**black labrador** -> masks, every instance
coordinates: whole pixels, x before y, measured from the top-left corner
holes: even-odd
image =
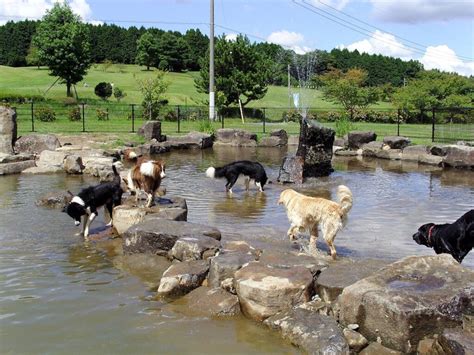
[[[460,264],[464,258],[474,246],[474,210],[470,210],[452,224],[436,224],[430,223],[422,225],[413,236],[416,243],[430,247],[432,247],[437,254],[444,253],[450,253]]]

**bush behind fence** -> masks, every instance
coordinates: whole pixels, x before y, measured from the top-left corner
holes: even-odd
[[[109,102],[99,103],[78,103],[64,104],[40,101],[13,105],[17,113],[19,132],[63,133],[86,132],[135,132],[146,121],[143,106],[135,104],[125,104]],[[432,141],[449,142],[460,140],[474,141],[474,108],[454,108],[419,111],[410,111],[371,109],[354,111],[351,120],[357,130],[375,130],[379,136],[392,135],[401,135],[413,138],[431,139]],[[243,108],[244,121],[240,119],[241,113],[239,107],[230,107],[219,110],[216,121],[212,123],[214,130],[220,128],[242,128],[258,133],[267,133],[274,129],[284,128],[291,134],[299,133],[298,123],[301,118],[300,112],[294,109],[282,108]],[[204,127],[199,121],[208,120],[208,106],[168,105],[160,109],[159,117],[165,134],[184,133]],[[306,117],[333,128],[340,119],[349,117],[344,110],[326,110],[309,108]]]

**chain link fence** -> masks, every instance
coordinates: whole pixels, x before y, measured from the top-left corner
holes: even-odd
[[[16,112],[19,132],[62,133],[101,132],[107,133],[136,132],[146,121],[144,110],[141,105],[106,102],[102,103],[82,103],[70,105],[40,101],[13,106]],[[436,142],[474,141],[474,107],[459,107],[447,109],[434,109],[422,111],[408,111],[373,109],[355,113],[350,120],[351,130],[373,130],[379,136],[397,135]],[[241,128],[257,133],[265,134],[277,129],[284,129],[290,134],[299,134],[300,113],[294,109],[282,108],[244,108],[242,113],[238,107],[230,107],[219,110],[216,121],[209,121],[208,106],[167,105],[161,109],[158,118],[162,123],[163,134],[183,134],[192,131],[214,131],[220,128]],[[347,115],[345,111],[332,109],[317,109],[309,108],[306,113],[308,118],[315,120],[325,126],[335,129],[337,120]]]

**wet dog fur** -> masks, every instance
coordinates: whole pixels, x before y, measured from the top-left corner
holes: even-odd
[[[139,157],[135,166],[131,168],[127,176],[127,179],[124,179],[128,189],[135,195],[136,203],[138,203],[139,194],[141,190],[147,194],[147,199],[145,207],[151,207],[153,203],[156,192],[160,186],[162,179],[166,178],[165,169],[165,164],[163,161],[147,160],[143,157]]]
[[[338,231],[342,229],[345,223],[348,213],[352,207],[353,197],[349,188],[343,185],[339,185],[337,190],[337,194],[339,202],[335,202],[324,198],[310,197],[297,192],[291,189],[287,189],[282,192],[279,199],[278,204],[285,206],[289,220],[291,225],[287,233],[290,240],[294,240],[298,231],[308,230],[310,233],[310,250],[316,250],[316,246],[318,235],[318,226],[320,227],[324,239],[329,247],[332,258],[336,259],[336,249],[334,245],[334,240]]]
[[[441,224],[428,223],[420,226],[418,230],[413,236],[413,240],[418,244],[433,248],[436,254],[445,253],[451,254],[454,259],[461,263],[464,258],[471,250],[474,246],[474,210],[470,210],[453,223]]]
[[[121,178],[114,164],[112,167],[114,174],[114,178],[112,182],[107,182],[94,186],[90,186],[82,190],[75,196],[71,193],[73,196],[71,202],[62,210],[74,219],[76,226],[80,225],[82,218],[83,228],[81,233],[86,239],[89,235],[90,226],[98,214],[98,209],[104,205],[107,210],[111,219],[107,226],[113,226],[113,208],[121,204],[121,200],[123,192],[121,185]]]

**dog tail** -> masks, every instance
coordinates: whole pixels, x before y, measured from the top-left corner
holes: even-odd
[[[352,193],[348,187],[344,185],[339,185],[337,189],[337,196],[344,216],[347,216],[352,207],[353,201],[353,197]]]
[[[206,176],[210,178],[220,178],[224,177],[224,168],[222,167],[213,168],[215,167],[209,167],[206,171]]]
[[[112,164],[112,168],[114,175],[114,181],[118,181],[120,184],[121,178],[116,166],[117,165],[120,163],[118,162],[117,161]]]

